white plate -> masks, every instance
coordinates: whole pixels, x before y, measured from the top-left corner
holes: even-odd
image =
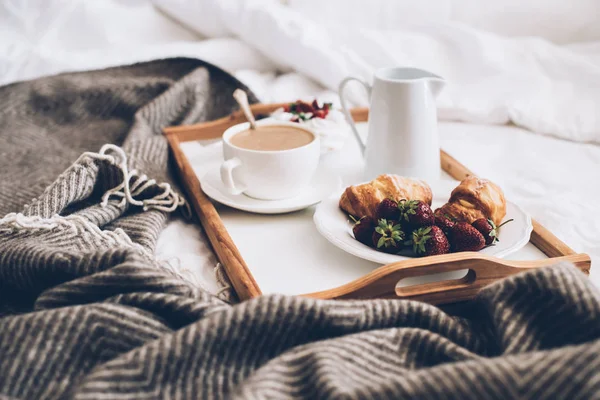
[[[383,253],[369,247],[354,239],[352,232],[352,225],[347,216],[339,207],[339,200],[343,191],[338,191],[320,203],[314,215],[314,222],[318,231],[330,242],[341,249],[357,257],[382,264],[387,264],[404,260],[411,257]],[[500,228],[498,237],[499,241],[496,245],[485,248],[479,251],[484,254],[502,258],[520,249],[528,243],[533,227],[531,217],[515,204],[507,201],[507,213],[504,220],[513,219],[515,220]],[[434,184],[430,184],[433,194],[432,209],[437,208],[446,203],[450,196],[451,191],[459,184],[454,181],[441,181]]]
[[[243,194],[237,195],[230,194],[224,186],[221,180],[219,167],[210,169],[200,180],[201,187],[205,194],[209,197],[218,202],[237,209],[250,212],[264,214],[276,214],[292,212],[306,208],[318,203],[334,191],[338,191],[341,186],[341,181],[340,177],[324,169],[318,169],[311,183],[304,193],[293,198],[281,200],[261,200],[249,197]]]

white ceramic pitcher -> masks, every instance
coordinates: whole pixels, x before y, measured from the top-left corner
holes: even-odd
[[[440,159],[435,98],[446,84],[442,78],[430,72],[414,68],[385,68],[375,71],[373,87],[360,79],[351,77],[345,79],[340,83],[339,92],[342,108],[365,157],[365,180],[370,180],[381,174],[388,173],[428,180],[436,180],[440,178]],[[366,145],[360,137],[344,100],[343,92],[346,84],[354,79],[363,84],[370,96],[369,126]]]

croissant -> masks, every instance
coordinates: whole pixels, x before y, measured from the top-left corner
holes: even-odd
[[[428,184],[423,181],[403,177],[396,175],[385,174],[379,176],[371,182],[355,186],[348,187],[342,195],[339,202],[339,207],[349,214],[358,217],[369,216],[375,218],[376,208],[381,201],[386,198],[392,198],[396,200],[406,199],[413,200],[420,200],[430,205],[432,200],[432,193]]]
[[[490,219],[498,226],[506,214],[506,201],[502,190],[494,183],[486,179],[481,179],[474,176],[471,176],[464,179],[452,192],[448,203],[439,208],[435,212],[436,215],[446,215],[457,221],[470,223],[477,219],[482,218]]]

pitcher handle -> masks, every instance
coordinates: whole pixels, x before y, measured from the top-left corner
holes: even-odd
[[[358,143],[362,153],[364,154],[366,148],[366,144],[362,140],[357,129],[350,112],[348,108],[344,97],[343,92],[347,83],[353,80],[357,81],[362,84],[365,88],[370,98],[371,95],[371,87],[368,83],[358,78],[352,77],[348,77],[341,81],[338,90],[343,113],[344,113],[346,119],[349,124],[354,135]]]

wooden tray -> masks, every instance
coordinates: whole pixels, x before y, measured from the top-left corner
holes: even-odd
[[[437,304],[453,303],[470,299],[483,287],[497,280],[526,269],[548,266],[560,261],[570,261],[588,275],[591,267],[591,260],[587,254],[577,254],[553,234],[534,220],[530,242],[550,258],[531,261],[506,261],[476,253],[466,252],[406,260],[380,267],[360,278],[339,287],[303,295],[309,297],[327,299],[358,298],[406,298]],[[219,260],[225,269],[239,298],[243,300],[262,295],[261,290],[213,204],[202,191],[198,177],[181,147],[182,143],[192,141],[218,139],[228,127],[245,121],[243,114],[239,111],[218,120],[194,125],[164,128],[164,133],[167,138],[179,171],[182,184],[190,202],[204,229]],[[401,279],[465,269],[470,270],[463,278],[396,288]],[[459,180],[474,174],[442,149],[440,156],[443,170],[453,178]],[[284,104],[259,104],[251,106],[254,115],[267,115]],[[368,108],[352,109],[353,118],[358,122],[368,121]]]

